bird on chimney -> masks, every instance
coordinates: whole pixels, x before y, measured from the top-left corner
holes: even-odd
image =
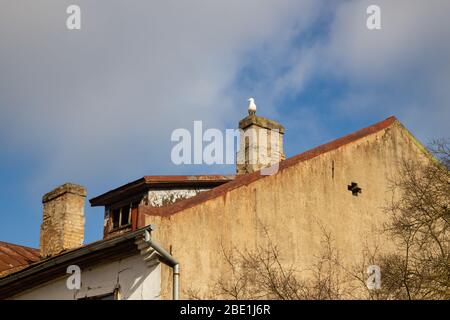
[[[248,111],[249,115],[255,115],[256,113],[256,105],[254,101],[254,97],[253,99],[252,97],[248,99],[249,104],[248,107]]]

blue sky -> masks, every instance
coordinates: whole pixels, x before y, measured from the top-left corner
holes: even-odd
[[[254,96],[259,114],[280,121],[286,127],[285,144],[288,157],[386,118],[394,114],[422,141],[449,136],[450,111],[450,27],[447,16],[450,6],[449,1],[330,1],[304,0],[152,1],[134,0],[132,6],[121,0],[106,1],[4,0],[0,12],[0,192],[0,240],[37,247],[42,216],[41,196],[66,181],[85,185],[90,198],[145,175],[170,174],[234,173],[234,166],[176,166],[170,161],[171,133],[176,128],[193,128],[193,120],[202,120],[205,128],[235,128],[239,120],[246,115],[247,97]],[[86,207],[86,243],[102,238],[103,209]],[[77,31],[67,31],[65,10],[71,4],[79,4],[82,14],[82,29]],[[366,28],[366,8],[371,4],[380,5],[382,30],[371,31]]]

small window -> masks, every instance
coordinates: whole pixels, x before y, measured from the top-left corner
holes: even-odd
[[[113,227],[114,229],[119,227],[120,225],[120,208],[116,209],[115,208],[112,212]]]
[[[129,205],[125,205],[125,206],[113,209],[112,212],[112,230],[120,228],[125,227],[131,224],[131,206]]]
[[[121,222],[121,226],[127,225],[131,222],[129,221],[130,215],[130,207],[129,205],[122,207]]]

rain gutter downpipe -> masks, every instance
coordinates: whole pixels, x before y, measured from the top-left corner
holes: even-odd
[[[145,237],[145,241],[156,251],[163,257],[165,261],[169,263],[173,270],[173,300],[179,300],[179,287],[180,269],[179,262],[167,251],[156,242],[151,239],[150,233],[147,229],[144,235]]]

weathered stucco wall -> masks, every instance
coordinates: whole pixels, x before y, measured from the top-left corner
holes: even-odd
[[[172,204],[178,201],[186,199],[194,196],[201,192],[209,190],[204,188],[200,189],[201,188],[192,188],[188,189],[153,189],[149,190],[145,196],[142,201],[143,204],[148,205],[155,207],[160,207]]]
[[[251,249],[267,240],[263,227],[267,228],[271,238],[281,251],[282,256],[288,264],[293,263],[299,269],[311,267],[315,255],[319,254],[323,237],[320,225],[330,231],[343,263],[354,263],[361,255],[366,244],[380,245],[381,250],[389,250],[393,247],[380,232],[387,217],[383,210],[391,196],[388,187],[390,178],[395,178],[402,158],[416,158],[422,151],[399,122],[395,121],[390,127],[326,153],[284,169],[277,174],[263,178],[170,216],[146,216],[146,224],[154,223],[157,227],[154,236],[164,247],[171,248],[173,255],[180,261],[182,297],[187,297],[186,290],[196,291],[201,295],[211,296],[213,285],[221,275],[225,275],[228,271],[221,248],[229,250],[235,246],[241,250]],[[170,268],[162,267],[162,298],[169,299],[172,281]],[[347,187],[352,181],[362,188],[362,193],[354,197]]]
[[[59,279],[28,291],[12,298],[20,300],[25,299],[37,300],[41,299],[60,300],[73,300],[113,293],[115,289],[119,285],[120,299],[129,300],[151,300],[160,299],[161,269],[160,264],[150,267],[147,266],[140,255],[136,255],[127,258],[89,268],[85,270],[81,270],[81,286],[80,290],[71,290],[67,289],[66,282],[70,274],[65,277]]]

